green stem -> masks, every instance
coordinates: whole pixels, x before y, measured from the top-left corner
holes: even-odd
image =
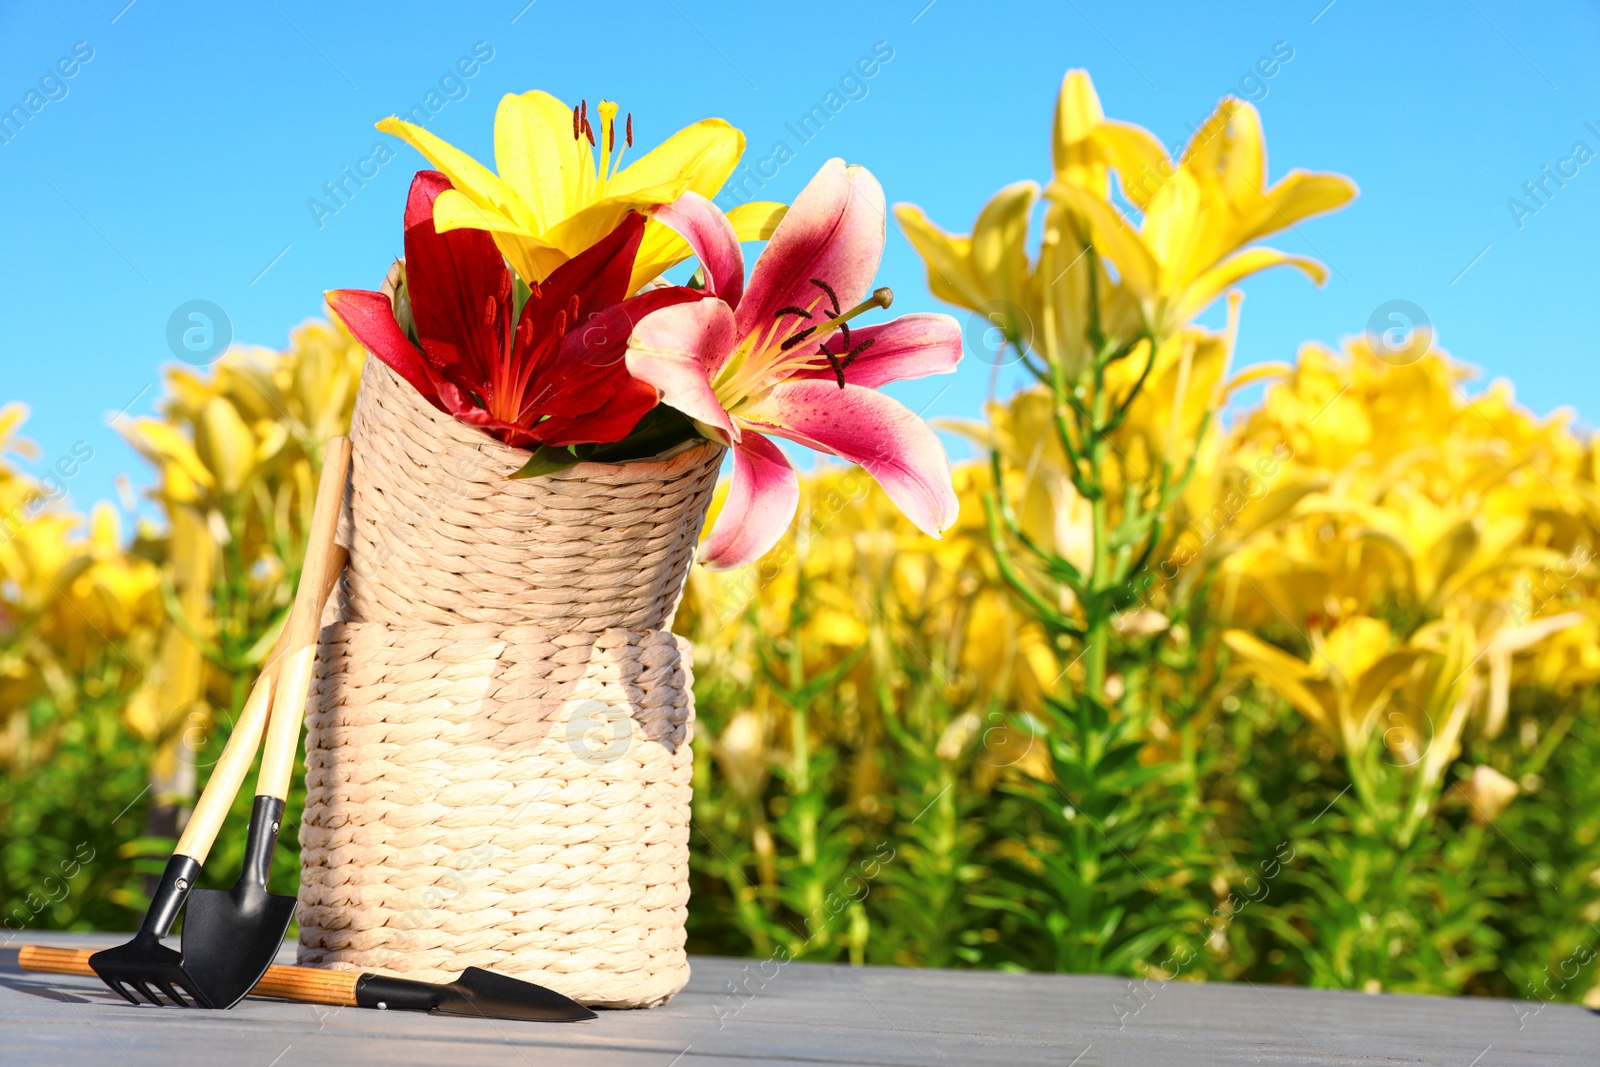
[[[1110,617],[1105,609],[1106,601],[1103,595],[1110,585],[1111,555],[1109,519],[1109,502],[1101,491],[1091,501],[1092,543],[1092,565],[1088,584],[1090,596],[1084,603],[1086,640],[1084,655],[1086,692],[1095,699],[1104,702],[1108,666]],[[1109,405],[1104,383],[1103,363],[1096,361],[1091,435],[1088,444],[1089,467],[1098,483],[1104,465],[1108,440],[1099,430],[1106,422]]]

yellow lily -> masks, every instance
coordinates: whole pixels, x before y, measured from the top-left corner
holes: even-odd
[[[1026,180],[1003,188],[981,211],[969,236],[938,229],[915,204],[897,204],[894,214],[927,267],[930,288],[936,297],[975,311],[1001,330],[1011,344],[1035,351],[1049,363],[1063,363],[1070,379],[1094,356],[1089,308],[1101,336],[1129,341],[1145,330],[1162,340],[1182,328],[1239,279],[1276,265],[1296,266],[1321,284],[1327,271],[1315,260],[1249,244],[1307,217],[1340,207],[1355,195],[1355,185],[1342,176],[1295,171],[1266,189],[1265,152],[1259,116],[1251,104],[1224,99],[1175,164],[1155,136],[1138,126],[1106,119],[1089,75],[1076,69],[1065,76],[1056,108],[1053,136],[1054,178],[1044,191],[1048,203],[1037,260],[1030,271],[1026,240],[1039,186]],[[1125,198],[1143,214],[1141,226],[1128,219],[1112,202],[1112,171]]]
[[[939,299],[986,314],[1006,308],[1013,313],[1039,297],[1034,290],[1055,285],[1079,256],[1082,247],[1067,248],[1054,233],[1060,221],[1053,216],[1046,221],[1045,248],[1041,250],[1040,268],[1030,279],[1026,244],[1030,215],[1041,191],[1036,181],[1021,181],[1002,188],[981,211],[970,235],[952,235],[935,226],[916,204],[897,204],[894,211],[911,244],[927,263],[931,292]],[[1065,79],[1056,112],[1053,151],[1056,172],[1103,198],[1108,192],[1106,150],[1090,136],[1106,122],[1086,72],[1070,70]],[[1017,334],[1039,326],[1043,316],[1031,315],[1017,322]],[[1046,263],[1053,245],[1066,256],[1058,262]],[[1068,301],[1069,315],[1079,316],[1083,301]],[[1069,276],[1076,281],[1084,272],[1075,268]],[[1081,296],[1082,285],[1075,285],[1071,296]],[[1036,282],[1041,276],[1048,284],[1040,288]]]
[[[446,175],[454,189],[441,194],[435,204],[435,227],[440,231],[464,228],[486,229],[517,274],[531,284],[544,280],[553,270],[612,231],[629,211],[647,212],[690,191],[713,198],[732,173],[745,147],[744,135],[722,119],[706,119],[686,127],[626,168],[620,164],[633,139],[631,114],[623,131],[617,129],[618,104],[605,100],[598,105],[599,131],[588,119],[586,101],[574,109],[550,94],[538,90],[502,97],[494,123],[497,174],[428,131],[391,115],[376,127],[406,141]],[[665,226],[653,222],[647,227],[632,277],[631,293],[690,255],[689,245]],[[740,241],[767,239],[784,213],[783,204],[752,201],[727,212]]]
[[[1248,244],[1308,217],[1341,207],[1356,195],[1356,186],[1343,176],[1295,171],[1267,189],[1264,141],[1258,112],[1249,103],[1226,97],[1175,163],[1152,135],[1137,126],[1100,120],[1100,104],[1088,76],[1072,71],[1063,83],[1057,126],[1056,179],[1045,189],[1048,197],[1073,215],[1098,253],[1115,264],[1123,286],[1137,296],[1151,331],[1161,337],[1189,321],[1238,280],[1275,265],[1295,266],[1321,285],[1327,270],[1316,260]],[[1109,200],[1107,168],[1116,170],[1123,195],[1143,214],[1137,227]]]
[[[1549,637],[1588,621],[1582,611],[1572,611],[1502,628],[1493,634],[1483,646],[1483,661],[1487,664],[1488,678],[1483,733],[1492,738],[1499,735],[1509,715],[1513,656],[1542,642]]]
[[[1026,244],[1030,212],[1039,195],[1039,185],[1029,180],[1006,186],[981,211],[970,235],[952,235],[933,225],[918,206],[897,203],[893,210],[907,237],[927,265],[929,287],[934,297],[980,313],[1005,332],[1009,341],[1027,343],[1029,328],[1022,306],[1027,299],[1029,276]]]
[[[1325,637],[1315,636],[1311,662],[1306,662],[1241,630],[1230,630],[1223,635],[1224,642],[1238,656],[1245,670],[1283,697],[1348,754],[1362,753],[1387,697],[1425,653],[1423,649],[1407,646],[1391,651],[1393,636],[1387,622],[1359,615],[1343,621]]]

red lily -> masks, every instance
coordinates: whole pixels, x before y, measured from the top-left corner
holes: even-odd
[[[418,344],[412,342],[396,318],[390,297],[378,292],[339,289],[325,294],[330,307],[367,349],[407,381],[434,406],[512,446],[527,448],[613,442],[623,439],[658,401],[658,390],[628,374],[623,356],[633,323],[651,311],[700,296],[689,289],[660,289],[624,300],[646,219],[630,212],[615,230],[535,284],[519,316],[514,319],[513,275],[488,232],[469,229],[435,232],[434,200],[451,185],[438,171],[419,171],[412,182],[405,214],[406,285]]]

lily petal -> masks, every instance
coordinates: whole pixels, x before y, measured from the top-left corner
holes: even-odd
[[[886,395],[864,387],[847,384],[843,389],[830,382],[797,379],[776,384],[764,398],[740,411],[740,419],[751,426],[859,464],[872,475],[911,522],[929,536],[937,537],[956,521],[959,508],[945,451],[934,432],[914,413]]]
[[[1358,193],[1357,186],[1343,175],[1292,170],[1265,193],[1247,191],[1240,205],[1241,215],[1239,236],[1235,239],[1241,244],[1275,233],[1307,217],[1337,209],[1352,200]]]
[[[336,290],[325,293],[326,302],[332,311],[365,348],[407,381],[420,395],[441,410],[446,410],[422,353],[406,336],[396,321],[390,299],[382,293],[357,290]]]
[[[555,446],[596,442],[604,443],[623,440],[658,402],[658,392],[648,384],[633,378],[622,378],[613,396],[598,411],[575,417],[553,417],[540,422],[533,430],[538,443]]]
[[[787,212],[788,206],[780,203],[753,201],[734,206],[725,213],[733,226],[740,242],[769,240]]]
[[[632,291],[636,291],[686,259],[693,253],[688,243],[672,230],[661,224],[648,227],[636,263],[632,281]],[[739,242],[768,240],[788,209],[786,205],[769,202],[750,202],[733,207],[726,214]]]
[[[525,227],[491,209],[483,207],[455,189],[446,189],[434,203],[434,225],[439,232],[462,229],[478,229],[490,232],[501,253],[524,280],[541,282],[568,258],[566,254]]]
[[[1117,121],[1104,121],[1095,128],[1093,136],[1109,167],[1116,171],[1122,191],[1134,205],[1143,210],[1156,190],[1173,175],[1175,169],[1160,141],[1141,127]]]
[[[661,185],[673,185],[679,192],[691,190],[708,197],[715,195],[732,173],[745,147],[744,134],[724,120],[712,118],[699,121],[678,131],[644,156],[615,175],[607,185],[607,194],[614,197],[632,197],[642,190]]]
[[[1189,141],[1179,157],[1180,162],[1194,172],[1220,176],[1228,147],[1228,139],[1225,135],[1240,101],[1232,97],[1224,97],[1210,116],[1198,127],[1194,129]]]
[[[513,235],[525,238],[535,238],[533,231],[492,208],[486,207],[452,187],[441,193],[435,204],[435,227],[440,232],[458,229],[482,229],[498,234]]]
[[[731,308],[737,308],[743,292],[745,271],[742,251],[734,228],[728,217],[708,199],[690,190],[672,203],[657,209],[652,216],[685,239],[704,268],[707,292],[719,298]]]
[[[936,298],[971,310],[978,310],[989,301],[971,269],[972,242],[970,236],[950,234],[932,223],[918,205],[902,203],[895,206],[894,213],[906,237],[926,264],[929,289]]]
[[[1248,195],[1260,193],[1266,186],[1266,152],[1260,116],[1256,108],[1247,102],[1237,101],[1227,130],[1224,151],[1225,162],[1219,175],[1230,200],[1235,203],[1242,202]]]
[[[490,381],[499,361],[509,312],[510,281],[492,237],[481,230],[436,231],[433,216],[434,201],[450,187],[445,175],[436,171],[419,171],[412,181],[405,213],[405,238],[407,282],[419,344],[435,369],[458,383]],[[492,312],[486,319],[486,305]]]
[[[466,424],[483,427],[492,427],[504,425],[479,406],[468,392],[448,381],[439,380],[437,390],[440,408]]]
[[[1160,265],[1144,242],[1140,234],[1117,209],[1078,186],[1057,180],[1046,189],[1048,196],[1088,223],[1096,250],[1115,264],[1125,284],[1142,298],[1149,299],[1155,295],[1161,278]]]
[[[549,93],[535,90],[520,94],[505,94],[497,107],[494,131],[496,169],[503,180],[519,193],[531,213],[535,234],[570,214],[586,171],[579,141],[572,136],[572,108]]]
[[[879,266],[885,241],[885,203],[881,185],[864,167],[847,166],[837,157],[826,162],[798,196],[754,266],[738,314],[738,336],[747,337],[768,329],[783,306],[815,307],[824,296],[810,279],[819,279],[834,288],[843,310],[862,301]]]
[[[778,542],[794,517],[799,501],[798,475],[773,441],[757,433],[745,433],[733,450],[733,471],[725,501],[699,551],[699,561],[709,569],[720,570],[737,567],[758,560]]]
[[[552,272],[541,287],[545,298],[527,301],[516,332],[518,348],[513,363],[529,362],[525,373],[530,391],[521,397],[519,415],[524,423],[536,413],[564,417],[584,416],[608,403],[624,375],[620,364],[628,331],[612,328],[609,316],[625,292],[628,274],[646,222],[640,214],[628,213],[614,231]],[[544,346],[542,339],[562,333],[560,346]],[[579,321],[568,323],[565,319],[575,305]],[[538,359],[529,358],[529,350],[544,354]]]
[[[1259,678],[1282,696],[1313,723],[1333,736],[1337,736],[1337,726],[1329,709],[1309,685],[1314,674],[1303,661],[1241,630],[1228,630],[1222,638],[1232,651],[1248,664]]]
[[[156,418],[144,417],[136,419],[128,436],[131,443],[160,466],[174,465],[196,484],[208,490],[216,488],[216,479],[213,473],[200,459],[195,450],[194,444],[175,427]]]
[[[1064,76],[1055,111],[1053,146],[1053,160],[1055,173],[1064,180],[1085,188],[1097,196],[1104,197],[1109,189],[1105,164],[1091,138],[1103,119],[1102,106],[1088,73],[1081,69],[1072,69]]]
[[[620,374],[625,366],[625,354],[629,339],[637,325],[655,311],[682,303],[694,303],[704,298],[700,293],[683,287],[667,286],[647,291],[586,315],[581,325],[568,331],[562,341],[560,357],[563,362],[581,362],[607,370],[607,374]]]
[[[689,245],[676,232],[659,222],[652,220],[652,225],[648,226],[635,265],[629,291],[639,292],[651,282],[659,278],[667,271],[690,257],[693,253]]]
[[[1256,246],[1231,255],[1201,275],[1184,291],[1183,297],[1174,314],[1177,320],[1186,321],[1199,313],[1229,286],[1246,276],[1277,266],[1291,266],[1300,270],[1320,286],[1327,281],[1327,268],[1315,259],[1291,254],[1263,246]]]
[[[851,330],[852,347],[871,342],[844,371],[847,384],[876,389],[889,382],[955,372],[962,353],[962,338],[960,324],[948,314],[916,313],[888,321]],[[823,368],[795,374],[796,379],[819,379],[837,383],[832,369]],[[843,356],[846,350],[841,335],[835,334],[825,345],[837,355]]]
[[[1039,186],[1033,181],[1021,181],[1005,187],[988,202],[976,220],[971,238],[971,266],[974,277],[988,301],[1018,306],[1025,300],[1025,289],[1028,279],[1028,256],[1026,245],[1031,211],[1039,193]]]
[[[726,441],[737,443],[742,435],[712,390],[711,379],[735,347],[735,315],[720,299],[709,298],[658,310],[644,317],[634,329],[626,353],[628,373],[658,389],[663,402],[701,423],[721,431]]]
[[[1144,246],[1162,267],[1163,288],[1179,287],[1193,276],[1188,271],[1194,260],[1206,258],[1195,253],[1204,247],[1208,229],[1214,231],[1216,227],[1206,225],[1218,221],[1218,211],[1206,212],[1203,208],[1207,200],[1200,178],[1187,167],[1179,170],[1152,195],[1146,206],[1140,234]]]
[[[478,162],[425,129],[392,116],[379,122],[375,128],[403,139],[425,157],[450,180],[450,184],[484,207],[495,210],[513,222],[525,226],[533,226],[537,224],[525,202],[504,180]]]

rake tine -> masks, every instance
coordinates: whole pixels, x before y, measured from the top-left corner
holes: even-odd
[[[129,984],[139,991],[150,1003],[159,1007],[164,1005],[161,999],[142,981],[134,980],[130,980]]]
[[[119,982],[109,980],[105,980],[105,984],[129,1003],[138,1006],[141,1002]]]
[[[160,989],[171,999],[176,1006],[183,1008],[188,1008],[192,1006],[185,998],[178,993],[171,982],[163,982],[159,984]]]

